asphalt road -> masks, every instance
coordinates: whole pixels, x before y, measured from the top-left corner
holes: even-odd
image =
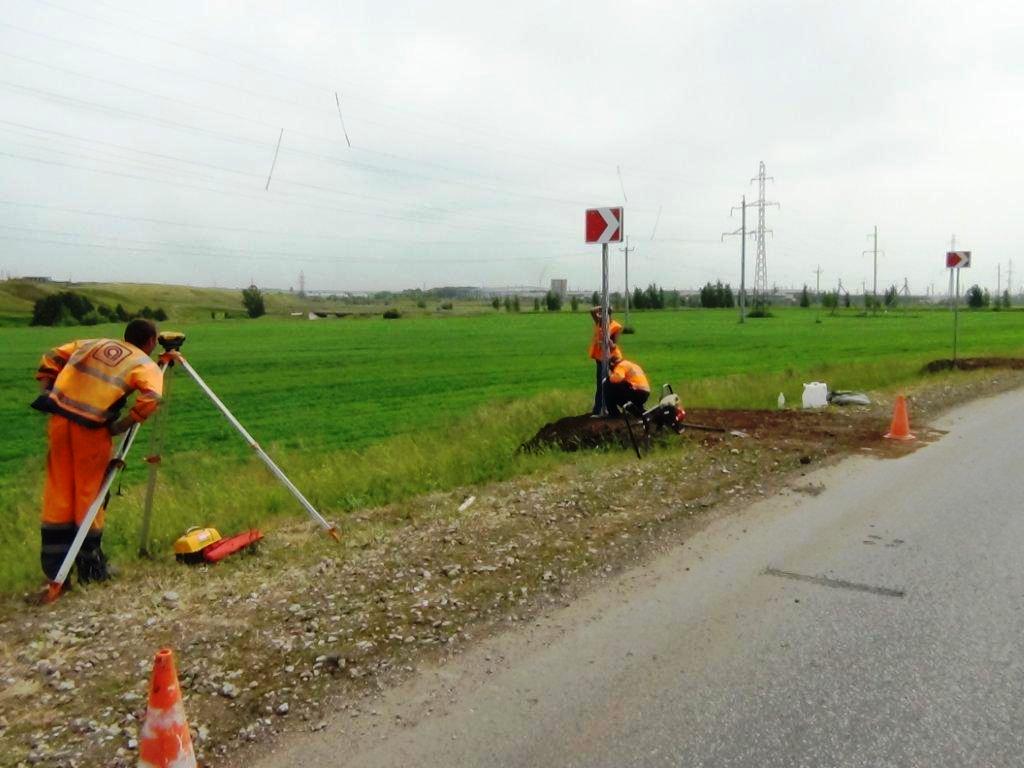
[[[965,406],[936,426],[951,431],[941,440],[897,461],[856,458],[804,478],[810,486],[825,486],[819,495],[791,492],[717,521],[687,544],[530,627],[487,642],[471,653],[388,694],[372,714],[339,719],[322,732],[293,740],[258,765],[391,766],[787,766],[972,766],[1021,766],[1024,753],[1024,390]]]

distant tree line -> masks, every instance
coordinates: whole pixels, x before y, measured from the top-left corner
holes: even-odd
[[[730,284],[724,284],[719,280],[715,284],[707,283],[700,289],[700,306],[704,308],[731,308],[735,306],[735,300]]]
[[[130,312],[119,302],[114,308],[102,303],[95,304],[84,295],[70,291],[63,291],[39,299],[34,303],[31,326],[70,326],[81,325],[90,326],[105,322],[126,322],[134,317],[141,317],[158,321],[168,320],[168,314],[161,308],[152,309],[147,305],[134,313]]]

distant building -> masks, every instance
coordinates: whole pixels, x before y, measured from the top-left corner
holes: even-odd
[[[550,291],[560,296],[564,297],[567,293],[568,283],[567,279],[551,279],[550,284]]]
[[[19,278],[25,282],[40,283],[48,283],[52,282],[52,278],[47,276],[26,276]]]

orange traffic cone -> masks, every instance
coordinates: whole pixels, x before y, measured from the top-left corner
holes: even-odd
[[[889,439],[906,440],[912,440],[916,439],[915,435],[911,434],[909,424],[909,420],[905,397],[899,394],[894,405],[894,410],[890,430],[884,437]]]
[[[165,647],[156,653],[151,681],[147,713],[141,732],[138,768],[196,768],[197,764],[185,715],[172,650]]]

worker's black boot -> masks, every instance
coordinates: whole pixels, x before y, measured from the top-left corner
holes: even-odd
[[[74,524],[48,524],[44,523],[41,527],[41,539],[40,558],[42,570],[49,581],[53,581],[56,577],[61,565],[71,546],[76,532]]]
[[[90,532],[86,537],[75,562],[78,572],[78,579],[79,583],[101,582],[109,580],[111,576],[106,557],[101,548],[101,533]]]

